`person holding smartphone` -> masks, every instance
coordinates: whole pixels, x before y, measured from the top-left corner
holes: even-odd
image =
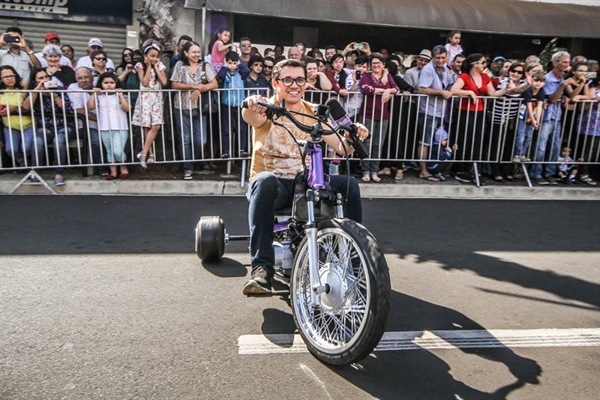
[[[20,28],[16,27],[9,27],[0,37],[0,48],[8,44],[9,49],[0,49],[0,65],[9,65],[13,67],[22,78],[20,83],[23,87],[27,86],[31,72],[35,68],[41,68],[40,62],[31,49],[29,48]]]

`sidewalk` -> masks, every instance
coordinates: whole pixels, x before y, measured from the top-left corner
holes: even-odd
[[[155,165],[144,171],[136,166],[131,167],[131,179],[108,181],[97,175],[87,177],[83,177],[79,169],[71,169],[65,174],[66,184],[59,187],[53,186],[53,170],[44,170],[39,173],[58,194],[71,195],[141,195],[164,196],[244,196],[246,186],[242,187],[238,168],[231,174],[226,174],[224,170],[196,172],[192,181],[183,181],[177,166],[163,165]],[[429,182],[419,178],[415,171],[407,171],[402,181],[395,181],[390,177],[382,177],[381,183],[363,183],[359,180],[363,198],[426,198],[536,200],[600,200],[600,188],[580,184],[574,185],[536,186],[529,188],[524,180],[501,183],[488,180],[485,186],[479,188],[472,184],[462,184],[450,178],[444,182]],[[8,194],[25,175],[25,173],[4,172],[0,177],[0,194]],[[28,181],[15,191],[14,195],[36,194],[51,194],[40,184],[33,184]]]

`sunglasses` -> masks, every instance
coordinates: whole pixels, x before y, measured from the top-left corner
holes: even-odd
[[[271,65],[264,65],[263,63],[263,68],[266,69],[273,69],[273,66]]]
[[[95,60],[100,61],[106,61],[107,59],[108,58],[100,57],[95,57]]]
[[[521,75],[525,74],[524,73],[524,71],[522,70],[513,70],[509,72],[514,73]]]
[[[4,75],[6,76],[1,76],[1,79],[5,79],[16,78],[16,75]]]

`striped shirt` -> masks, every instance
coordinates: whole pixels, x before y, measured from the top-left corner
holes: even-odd
[[[502,97],[493,99],[494,103],[492,109],[492,124],[504,125],[508,123],[508,121],[516,119],[519,112],[519,109],[522,102],[522,94],[507,94]],[[499,89],[503,89],[507,87],[509,80],[504,78],[499,85]],[[523,80],[519,82],[520,85],[524,83]]]

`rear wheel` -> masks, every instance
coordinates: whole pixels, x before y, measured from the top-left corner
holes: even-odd
[[[217,262],[223,257],[225,246],[225,228],[223,220],[216,216],[210,216],[206,217],[201,217],[197,225],[195,232],[195,242],[196,252],[199,258],[205,262]]]
[[[309,269],[308,243],[305,237],[298,250],[290,283],[292,311],[296,325],[309,351],[324,363],[335,365],[343,365],[359,361],[369,355],[379,342],[385,330],[389,312],[391,290],[388,266],[375,238],[365,227],[353,221],[345,219],[326,220],[320,224],[317,237],[317,249],[319,261],[319,274],[321,282],[329,284],[329,291],[320,295],[320,305],[312,303]]]

